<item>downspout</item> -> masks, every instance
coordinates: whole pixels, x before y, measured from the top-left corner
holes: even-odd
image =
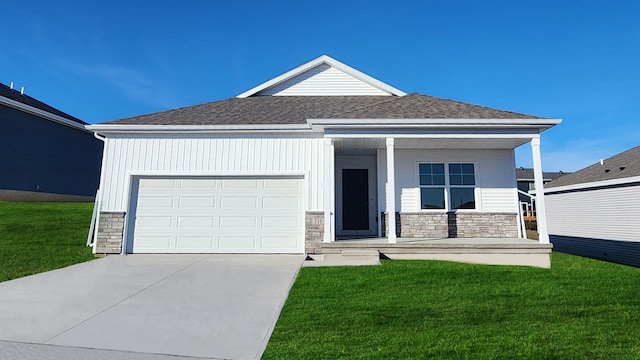
[[[98,197],[94,205],[97,207],[95,227],[93,242],[93,247],[92,251],[95,255],[97,247],[97,241],[99,230],[99,225],[101,212],[102,196],[101,186],[103,182],[103,178],[105,169],[106,141],[106,137],[100,136],[97,132],[93,132],[95,138],[103,142],[103,152],[101,168],[100,175],[100,180],[99,187],[97,193]]]

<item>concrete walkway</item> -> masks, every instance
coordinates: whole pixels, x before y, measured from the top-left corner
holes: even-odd
[[[183,357],[217,359],[248,359],[259,358],[264,350],[293,281],[303,260],[303,256],[285,255],[130,255],[126,256],[113,256],[0,284],[0,358],[41,359],[179,359]]]

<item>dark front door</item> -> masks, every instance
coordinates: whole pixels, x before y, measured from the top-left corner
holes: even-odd
[[[343,205],[342,218],[343,230],[369,230],[369,206],[368,199],[369,195],[368,176],[368,169],[342,169],[342,207]]]

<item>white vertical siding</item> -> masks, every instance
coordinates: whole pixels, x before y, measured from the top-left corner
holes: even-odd
[[[284,96],[325,96],[348,95],[392,95],[367,83],[326,64],[322,64],[298,76],[266,89],[256,94],[257,95]]]
[[[317,180],[323,178],[323,165],[320,158],[323,147],[322,138],[287,134],[276,136],[260,136],[244,137],[222,136],[215,137],[176,135],[170,135],[142,136],[138,135],[110,137],[105,141],[105,172],[101,186],[103,192],[102,203],[102,210],[126,210],[128,198],[127,174],[182,175],[210,175],[285,174],[289,173],[308,174],[308,210],[322,210],[323,183]]]
[[[419,191],[404,191],[408,189],[419,189],[418,168],[418,162],[437,162],[441,163],[464,162],[471,162],[475,164],[477,196],[476,201],[479,210],[487,212],[517,212],[516,181],[514,159],[514,154],[512,150],[396,150],[395,154],[396,174],[396,198],[403,202],[398,208],[407,209],[416,208],[415,203],[420,204]],[[384,151],[378,151],[378,181],[380,185],[386,183],[386,155]],[[382,197],[379,211],[385,211],[386,207]],[[404,201],[410,202],[405,206]],[[379,196],[384,196],[383,192]]]
[[[567,236],[612,240],[618,240],[640,242],[640,186],[601,189],[584,191],[545,195],[549,234]]]

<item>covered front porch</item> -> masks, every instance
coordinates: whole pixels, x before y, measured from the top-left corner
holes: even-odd
[[[558,121],[542,119],[457,120],[429,119],[407,120],[389,119],[359,120],[331,120],[309,120],[309,124],[324,131],[324,153],[323,210],[315,213],[313,223],[322,226],[322,242],[312,245],[309,255],[319,260],[352,258],[360,256],[396,259],[425,259],[548,267],[551,248],[546,230],[543,195],[539,194],[539,241],[528,240],[520,222],[515,171],[514,148],[527,143],[531,145],[536,183],[542,186],[542,171],[540,147],[540,132]]]
[[[315,261],[322,261],[327,263],[342,264],[356,263],[360,261],[374,261],[378,259],[411,260],[437,260],[496,265],[511,265],[530,266],[544,268],[550,268],[550,254],[552,250],[552,244],[521,238],[451,238],[439,239],[417,238],[406,238],[398,237],[395,243],[390,243],[388,238],[356,238],[344,239],[322,244],[322,254],[308,255]]]

